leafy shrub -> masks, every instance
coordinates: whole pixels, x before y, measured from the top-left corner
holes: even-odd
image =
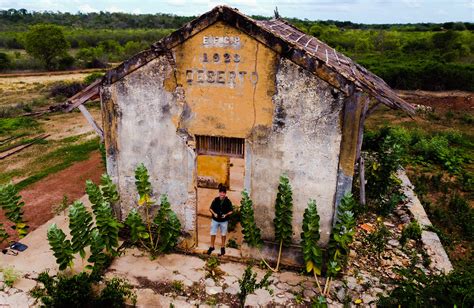
[[[24,205],[22,198],[19,194],[17,188],[11,183],[3,185],[0,185],[0,208],[4,210],[6,218],[15,224],[11,227],[15,229],[21,239],[28,233],[28,227],[23,218],[24,213],[22,209]]]
[[[71,82],[65,82],[61,81],[61,82],[54,83],[50,88],[50,96],[53,97],[62,97],[67,98],[71,97],[85,88],[85,86],[83,83],[75,81]]]
[[[70,240],[66,239],[66,236],[62,230],[58,228],[56,224],[53,223],[48,229],[47,234],[48,241],[54,256],[55,256],[57,264],[59,265],[59,269],[62,270],[66,269],[68,266],[72,268],[74,258]]]
[[[104,75],[104,73],[99,72],[95,72],[86,76],[83,81],[85,85],[89,85],[91,84],[98,79],[103,77]]]
[[[448,204],[448,211],[454,213],[456,223],[459,225],[465,235],[469,239],[474,239],[474,209],[469,204],[466,199],[464,199],[460,194],[455,193],[451,197]]]
[[[323,263],[323,250],[317,245],[320,238],[320,225],[319,223],[320,219],[315,200],[310,200],[303,216],[303,221],[301,237],[301,243],[306,270],[309,273],[313,272],[320,292],[323,293],[317,276],[321,275]]]
[[[421,270],[417,268],[403,269],[398,269],[399,273],[402,277],[401,281],[397,283],[397,287],[390,292],[387,296],[382,296],[377,303],[378,307],[474,307],[474,274],[472,265],[463,271],[455,270],[446,275],[427,275]]]
[[[226,273],[223,271],[219,268],[220,262],[218,258],[214,256],[212,256],[208,258],[204,267],[206,273],[205,274],[205,278],[210,278],[216,281],[218,280]]]
[[[271,273],[269,270],[262,279],[258,283],[256,278],[257,274],[252,271],[252,266],[248,264],[242,277],[242,278],[238,280],[240,289],[238,296],[240,303],[240,307],[245,307],[245,301],[248,295],[254,293],[258,289],[264,288],[270,292],[273,292],[268,288],[274,281],[269,280]]]
[[[449,142],[447,138],[440,135],[436,135],[430,139],[423,138],[413,146],[415,154],[422,156],[424,160],[430,161],[441,164],[445,169],[453,173],[459,171],[464,161],[463,157],[456,148],[451,147]]]
[[[105,284],[105,288],[101,291],[99,297],[95,300],[94,307],[111,307],[116,308],[125,307],[125,301],[128,297],[134,306],[136,304],[137,296],[132,290],[132,286],[128,282],[127,280],[115,277],[110,280],[106,280]]]
[[[4,273],[3,274],[3,280],[6,285],[10,287],[12,287],[17,280],[21,277],[20,273],[13,267],[9,266],[4,267],[0,268],[0,272]]]
[[[3,222],[2,224],[0,221],[0,244],[1,244],[6,240],[7,240],[9,236],[8,234],[4,228]]]
[[[6,53],[0,52],[0,71],[4,70],[10,67],[11,63],[10,57]]]
[[[403,228],[402,233],[400,240],[400,242],[403,246],[408,240],[408,239],[419,240],[421,239],[422,231],[421,227],[420,226],[417,221],[413,221],[407,225]]]
[[[30,292],[32,296],[40,300],[43,305],[47,307],[125,307],[125,301],[128,297],[134,305],[136,302],[136,294],[132,291],[132,287],[125,279],[115,278],[105,281],[105,286],[99,294],[94,293],[93,285],[95,281],[93,277],[84,272],[78,274],[73,276],[67,276],[63,274],[55,276],[51,276],[46,272],[41,272],[38,277],[38,281],[44,286],[37,286]]]
[[[292,190],[288,177],[286,175],[282,175],[279,182],[277,195],[275,203],[275,217],[273,221],[275,230],[275,241],[279,242],[280,246],[276,269],[277,272],[281,256],[282,250],[282,246],[287,247],[291,244],[292,234],[292,209],[293,205]]]
[[[77,201],[73,203],[69,210],[69,227],[72,238],[67,240],[65,233],[54,224],[49,227],[47,235],[49,243],[53,251],[60,270],[64,270],[67,266],[72,267],[74,259],[74,253],[78,253],[83,260],[85,257],[85,248],[90,245],[91,255],[87,260],[94,265],[88,265],[85,267],[92,270],[94,275],[103,270],[113,256],[117,256],[118,238],[118,233],[123,225],[114,217],[110,203],[118,200],[118,194],[115,186],[107,175],[101,176],[101,187],[97,186],[90,180],[86,181],[86,191],[92,204],[93,215],[84,207],[83,203]]]
[[[260,247],[264,244],[261,238],[261,233],[260,229],[256,226],[254,215],[253,204],[246,190],[242,191],[242,196],[240,208],[241,214],[242,220],[241,218],[242,233],[244,237],[244,241],[251,247]]]
[[[158,254],[170,252],[177,245],[181,231],[181,224],[175,212],[172,210],[166,194],[163,194],[160,199],[160,206],[155,216],[151,214],[155,207],[155,203],[152,199],[152,189],[147,170],[143,164],[139,164],[135,171],[135,182],[139,196],[138,206],[144,208],[146,218],[144,223],[136,208],[131,210],[124,223],[129,227],[132,242],[140,244],[150,252],[152,258],[155,258]]]
[[[404,130],[385,127],[378,132],[366,134],[369,135],[364,140],[364,145],[366,149],[370,151],[366,161],[367,196],[369,200],[369,204],[374,207],[377,213],[385,216],[389,214],[399,202],[403,200],[404,196],[400,191],[400,180],[395,176],[398,169],[405,160],[406,147],[410,140],[410,135]]]
[[[239,244],[237,243],[235,239],[231,238],[232,239],[229,239],[226,245],[226,247],[237,249],[239,248]]]

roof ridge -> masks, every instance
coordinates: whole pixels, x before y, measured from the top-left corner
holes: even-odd
[[[219,5],[189,22],[179,29],[151,45],[151,50],[142,52],[123,62],[118,68],[108,71],[104,83],[109,84],[115,82],[136,69],[162,54],[169,51],[176,46],[218,21],[222,21],[240,30],[276,52],[311,72],[348,95],[352,95],[351,84],[367,92],[381,102],[393,108],[399,108],[414,114],[414,108],[400,97],[379,77],[364,68],[342,53],[315,37],[305,33],[283,18],[275,18],[268,20],[256,20],[227,5]]]

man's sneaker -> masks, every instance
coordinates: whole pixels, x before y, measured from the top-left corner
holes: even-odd
[[[221,247],[221,255],[220,253],[221,256],[225,255],[225,248],[223,247]]]
[[[208,256],[209,255],[213,252],[211,251],[214,251],[215,248],[213,247],[209,247],[208,251],[207,252]]]

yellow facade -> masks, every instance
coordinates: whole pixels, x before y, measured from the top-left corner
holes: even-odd
[[[177,117],[173,119],[176,125],[186,129],[190,134],[235,137],[243,138],[248,137],[256,126],[270,127],[272,123],[273,109],[272,97],[275,90],[275,77],[277,54],[251,37],[237,29],[228,26],[218,21],[173,49],[176,59],[177,70],[176,79],[178,86],[183,86],[185,95],[184,102],[190,110],[190,115],[184,119]]]
[[[197,167],[198,185],[200,181],[202,187],[216,188],[218,184],[223,184],[229,186],[230,161],[230,157],[221,156],[199,155],[197,158]],[[208,185],[204,185],[207,183]]]

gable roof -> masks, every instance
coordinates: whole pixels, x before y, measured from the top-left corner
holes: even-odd
[[[141,52],[127,60],[117,67],[108,71],[101,84],[112,84],[150,61],[163,54],[171,56],[170,50],[194,35],[218,21],[222,21],[242,31],[281,55],[316,75],[349,96],[357,89],[364,91],[380,102],[392,108],[401,109],[411,114],[414,114],[414,107],[401,98],[379,77],[364,68],[318,39],[306,34],[282,19],[277,19],[258,21],[244,15],[237,10],[226,6],[217,6],[212,10],[189,22],[179,29],[152,45],[150,49]]]

